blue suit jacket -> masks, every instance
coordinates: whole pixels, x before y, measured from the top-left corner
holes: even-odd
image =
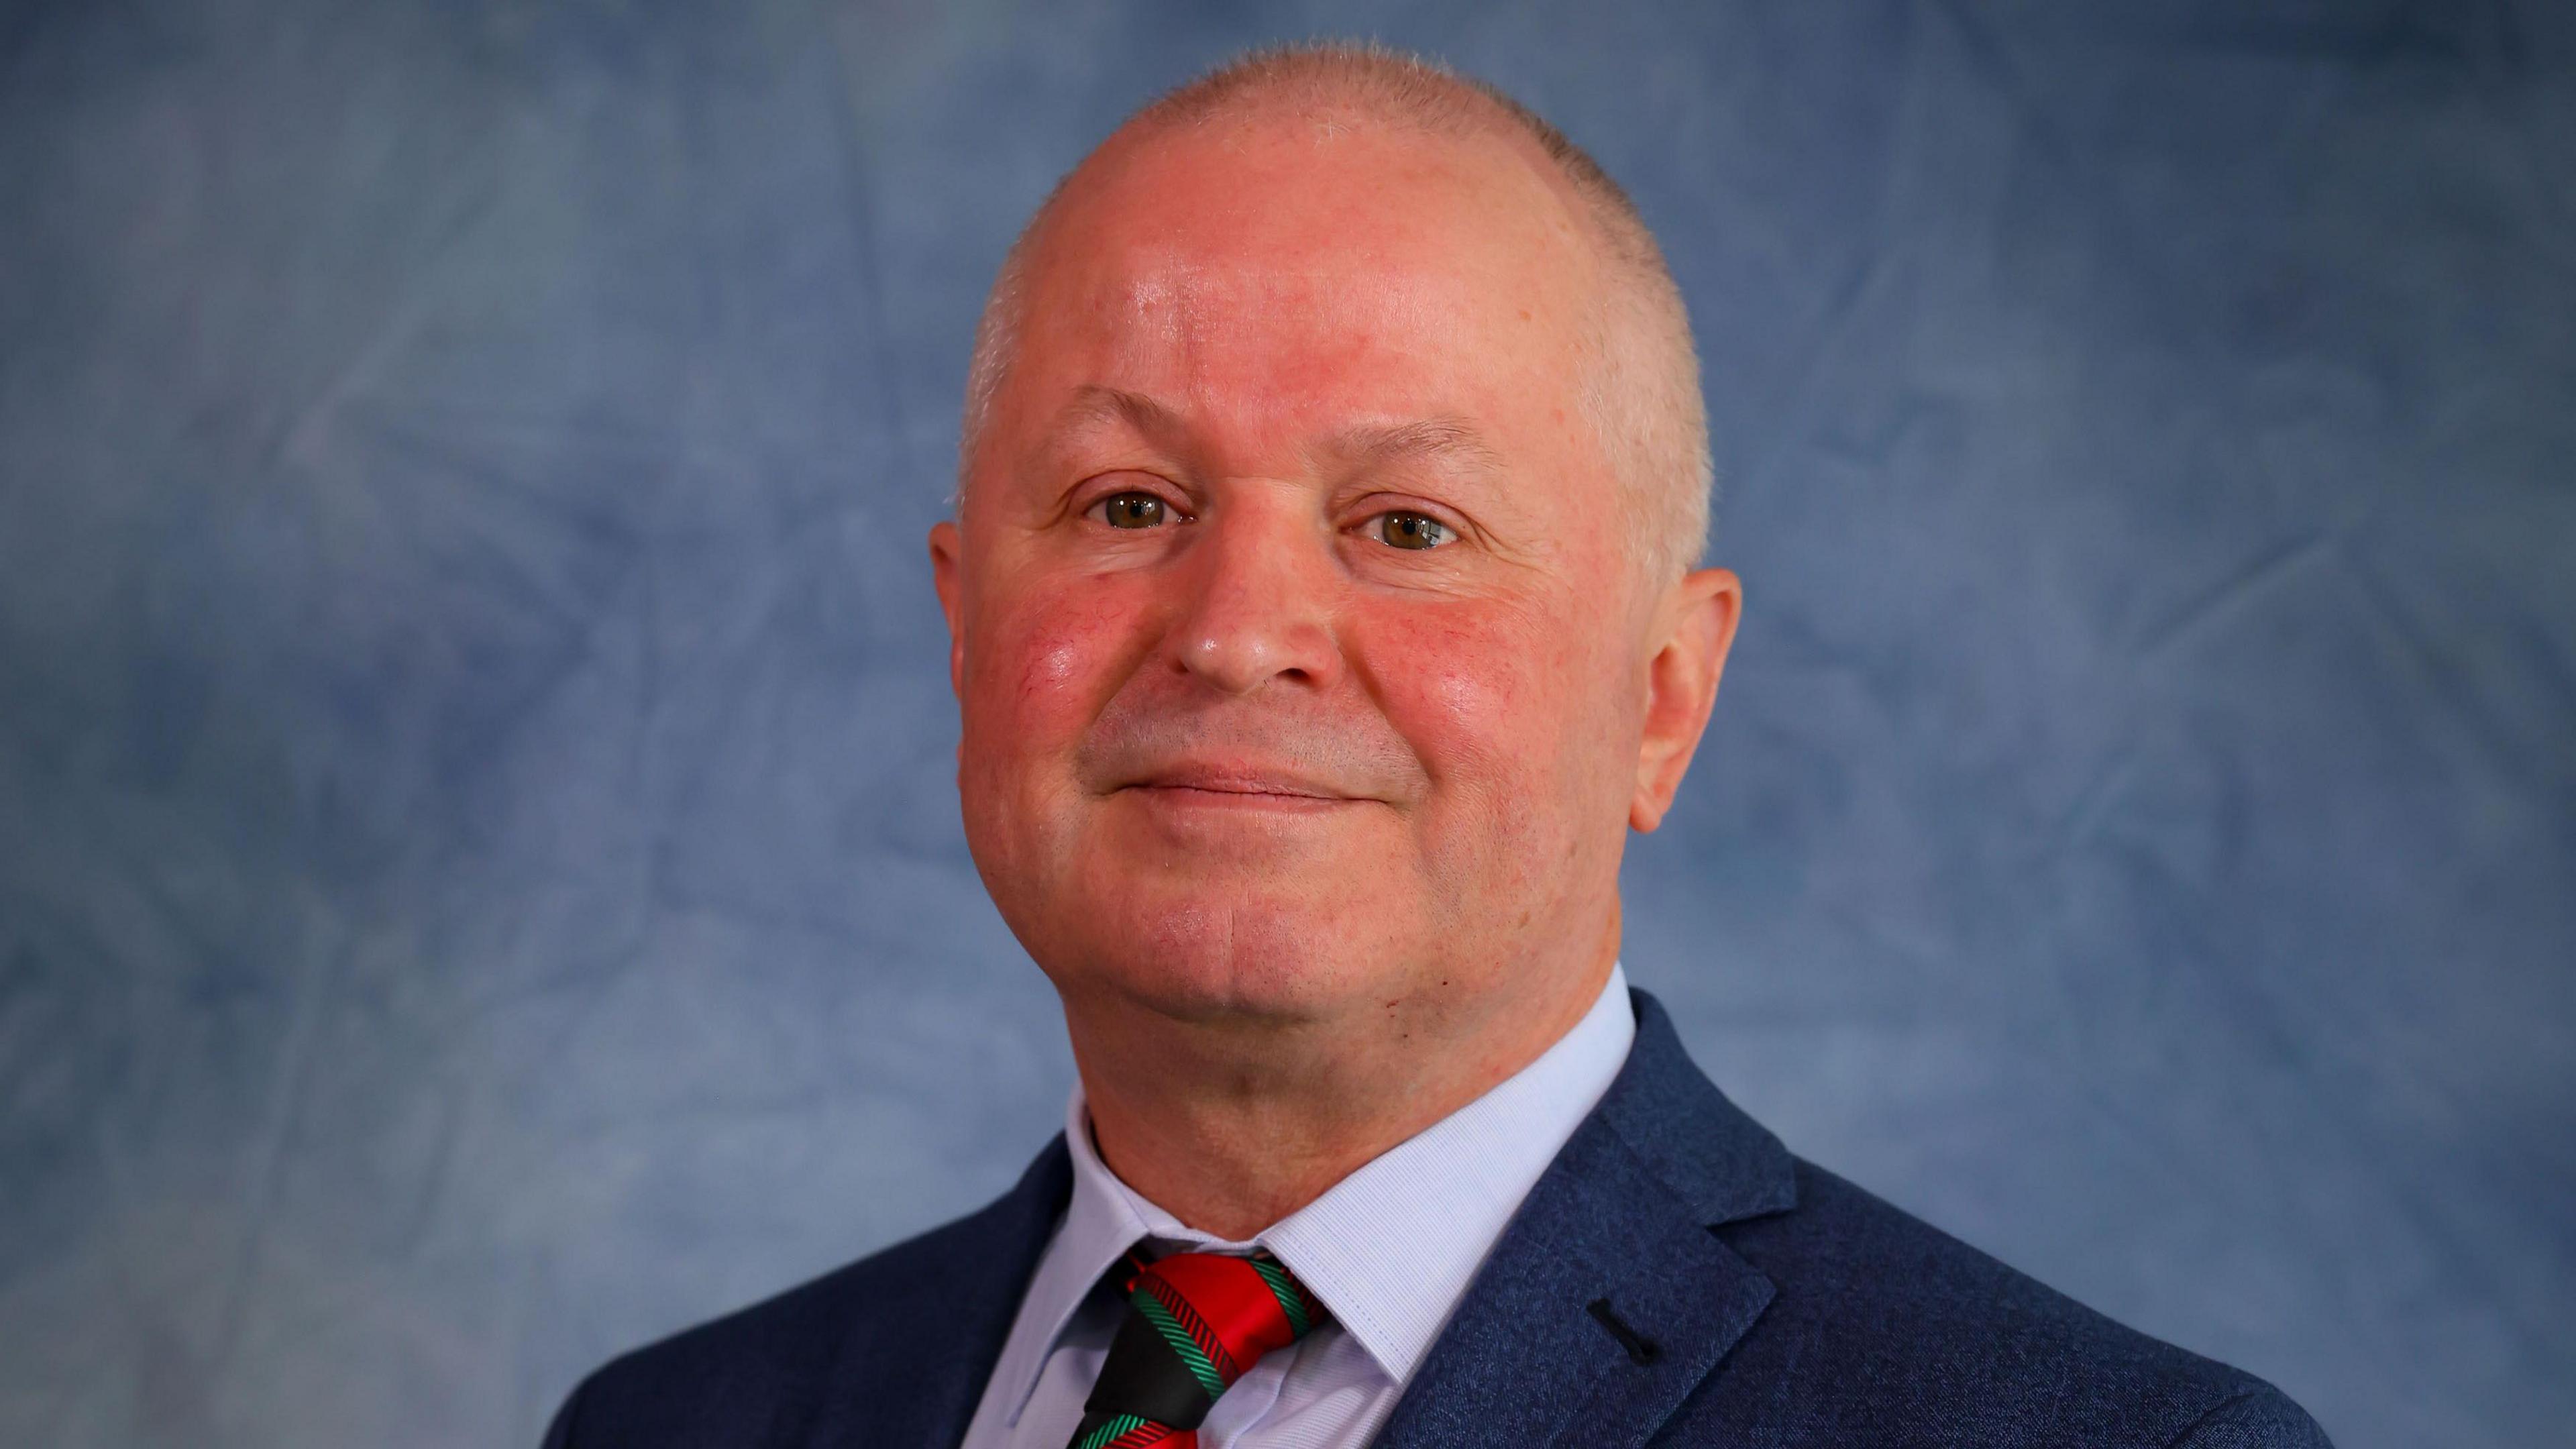
[[[1789,1153],[1696,1070],[1656,1001],[1636,992],[1637,1039],[1621,1074],[1531,1191],[1375,1443],[1381,1449],[1445,1446],[2183,1446],[2323,1446],[2326,1438],[2303,1412],[2263,1381],[2125,1329]],[[983,1210],[751,1308],[619,1358],[585,1380],[555,1419],[547,1449],[943,1449],[959,1442],[1071,1184],[1059,1136],[1008,1194]],[[1591,1307],[1603,1300],[1634,1341],[1625,1342]]]

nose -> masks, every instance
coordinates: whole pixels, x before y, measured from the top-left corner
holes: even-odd
[[[1246,696],[1279,679],[1323,689],[1338,680],[1343,666],[1333,617],[1342,583],[1330,536],[1296,497],[1269,497],[1247,487],[1226,507],[1212,511],[1184,572],[1187,601],[1169,637],[1174,666],[1228,696]]]

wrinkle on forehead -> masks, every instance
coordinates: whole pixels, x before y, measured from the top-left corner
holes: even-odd
[[[1169,389],[1214,372],[1295,371],[1369,353],[1411,354],[1459,375],[1561,374],[1576,364],[1588,336],[1581,259],[1462,225],[1453,210],[1439,225],[1408,224],[1248,240],[1199,226],[1186,235],[1112,219],[1105,227],[1071,229],[1034,280],[1023,345],[1029,355],[1024,380],[1052,393],[1051,366],[1079,356],[1106,381]]]
[[[1211,259],[1179,247],[1151,245],[1093,258],[1093,276],[1063,276],[1067,305],[1047,312],[1075,336],[1063,340],[1115,341],[1131,349],[1156,345],[1187,347],[1218,333],[1267,328],[1302,334],[1301,341],[1328,350],[1336,338],[1382,347],[1441,339],[1456,323],[1482,313],[1498,317],[1516,308],[1527,334],[1532,345],[1565,345],[1576,321],[1560,297],[1548,295],[1545,276],[1514,276],[1508,259],[1476,254],[1403,258],[1389,249],[1362,249],[1286,262],[1258,255]]]

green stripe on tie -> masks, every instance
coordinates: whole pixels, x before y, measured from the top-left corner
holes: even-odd
[[[1105,1421],[1077,1443],[1074,1449],[1097,1449],[1131,1431],[1144,1426],[1147,1421],[1134,1415],[1119,1415]]]
[[[1130,1302],[1158,1331],[1197,1380],[1212,1401],[1225,1392],[1227,1385],[1205,1353],[1171,1313],[1151,1293],[1140,1287]]]
[[[1266,1282],[1298,1338],[1304,1337],[1309,1331],[1308,1317],[1303,1299],[1282,1265],[1267,1257],[1254,1257],[1248,1261]]]

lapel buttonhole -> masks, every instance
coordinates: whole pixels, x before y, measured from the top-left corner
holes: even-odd
[[[1652,1365],[1662,1354],[1659,1345],[1642,1335],[1617,1315],[1607,1297],[1594,1299],[1588,1306],[1588,1311],[1624,1348],[1632,1362],[1640,1366]]]

